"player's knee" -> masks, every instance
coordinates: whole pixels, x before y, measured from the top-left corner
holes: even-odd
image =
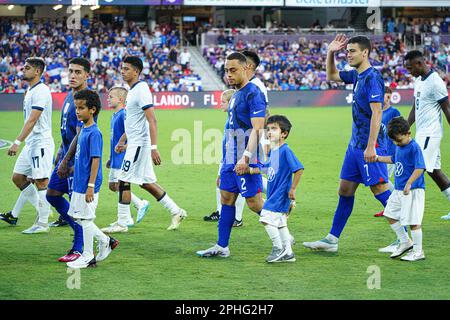
[[[117,183],[111,182],[110,184],[109,182],[109,187],[110,191],[116,192],[119,191],[119,183]]]
[[[129,182],[119,181],[119,203],[124,203],[123,198],[123,193],[125,192],[129,192],[131,189],[130,183]],[[129,203],[128,201],[127,203]]]
[[[13,183],[21,190],[29,184],[31,183],[29,182],[28,182],[25,176],[20,174],[14,173],[11,179],[12,179]]]
[[[374,195],[377,195],[384,192],[389,189],[389,185],[386,183],[379,183],[381,184],[374,185],[370,187]]]
[[[59,197],[63,196],[63,193],[59,191],[49,188],[48,188],[46,193],[47,197],[51,196],[52,197]]]
[[[47,189],[48,183],[48,179],[36,179],[35,182],[36,186],[38,189],[39,190],[43,190]]]

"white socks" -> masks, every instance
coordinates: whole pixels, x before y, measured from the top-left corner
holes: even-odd
[[[123,227],[127,226],[129,221],[132,220],[130,208],[130,204],[124,204],[118,203],[118,224]]]
[[[396,234],[401,243],[405,243],[409,241],[409,237],[407,232],[404,227],[404,226],[401,225],[399,221],[395,222],[397,223],[391,224],[389,225]]]
[[[80,220],[79,223],[82,227],[83,231],[83,245],[84,243],[83,255],[86,259],[90,259],[94,258],[94,252],[93,248],[94,244],[94,238],[101,242],[106,243],[109,239],[95,224],[92,220]]]
[[[168,194],[166,193],[159,201],[160,204],[162,205],[173,215],[179,214],[181,210],[174,201],[170,198]]]
[[[38,191],[39,199],[39,210],[38,208],[39,215],[38,219],[39,223],[44,224],[48,224],[48,222],[49,216],[51,212],[51,208],[46,198],[47,189],[43,189],[45,190],[40,190]]]
[[[421,252],[422,250],[422,230],[421,228],[416,230],[411,230],[411,235],[413,242],[413,250],[416,252]]]
[[[273,247],[275,248],[282,249],[283,247],[282,241],[280,235],[279,229],[278,228],[268,224],[267,224],[263,227],[265,227],[267,233],[272,241]]]
[[[326,239],[332,243],[335,244],[339,243],[338,242],[339,238],[338,238],[335,236],[329,233],[325,238]]]
[[[26,188],[22,190],[19,196],[11,213],[13,217],[17,218],[26,202],[29,200],[33,207],[35,207],[39,212],[39,196],[37,191],[33,184],[30,183]]]
[[[239,221],[242,221],[243,215],[244,205],[245,207],[246,202],[245,198],[240,195],[239,195],[235,203],[236,211],[235,215],[235,219]]]
[[[443,195],[447,198],[448,201],[450,201],[450,187],[448,187],[448,188],[443,191],[442,190]]]
[[[133,204],[133,206],[137,209],[139,209],[142,205],[142,200],[138,197],[132,193],[131,194],[131,204]]]
[[[278,229],[282,243],[284,247],[287,251],[287,254],[290,255],[294,252],[292,252],[291,241],[291,236],[289,231],[287,227],[283,227]]]

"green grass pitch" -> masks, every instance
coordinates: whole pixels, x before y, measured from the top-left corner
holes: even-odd
[[[272,246],[256,215],[244,209],[244,227],[233,229],[230,247],[232,256],[227,259],[197,257],[194,252],[214,244],[217,234],[217,224],[205,222],[201,218],[215,209],[215,182],[218,164],[175,165],[171,161],[171,150],[179,142],[171,141],[171,134],[178,128],[185,128],[194,135],[194,121],[203,121],[203,131],[211,127],[222,130],[225,115],[216,110],[157,111],[159,131],[159,147],[164,164],[155,169],[159,182],[177,203],[188,211],[188,217],[177,231],[165,231],[170,222],[170,215],[152,198],[136,186],[132,191],[151,200],[151,211],[140,224],[130,229],[129,233],[116,235],[121,243],[105,262],[98,263],[98,268],[81,270],[80,289],[68,289],[66,283],[69,276],[65,264],[57,263],[57,258],[66,252],[71,245],[72,233],[70,227],[51,229],[49,234],[25,235],[20,232],[30,226],[35,218],[34,209],[27,203],[15,228],[0,221],[0,299],[292,299],[450,299],[450,255],[449,246],[450,222],[441,221],[440,216],[450,211],[449,205],[431,179],[427,177],[426,206],[423,226],[426,260],[414,263],[392,260],[385,254],[378,253],[377,249],[390,243],[395,238],[384,219],[372,217],[381,207],[368,188],[360,187],[357,192],[354,211],[341,237],[339,254],[312,253],[301,246],[301,242],[316,240],[326,235],[329,230],[337,202],[337,192],[340,168],[351,131],[351,108],[311,108],[271,109],[272,114],[278,113],[287,115],[293,123],[293,129],[287,141],[306,168],[297,193],[297,207],[289,220],[289,227],[297,242],[294,247],[297,263],[269,265],[264,261]],[[19,193],[10,179],[16,158],[8,157],[4,148],[0,153],[0,211],[11,210]],[[108,170],[104,168],[104,182],[100,195],[96,224],[102,228],[116,219],[117,196],[107,189]],[[0,139],[14,140],[23,124],[23,115],[19,112],[1,112]],[[99,122],[104,138],[104,165],[109,153],[109,122],[111,111],[101,111]],[[450,138],[448,125],[444,123],[446,134],[441,146],[443,170],[450,175]],[[381,289],[368,289],[367,282],[371,265],[380,267]],[[53,112],[53,127],[55,143],[58,147],[61,140],[59,132],[59,112]],[[410,108],[404,107],[400,111],[406,116]],[[58,217],[56,211],[51,219]]]

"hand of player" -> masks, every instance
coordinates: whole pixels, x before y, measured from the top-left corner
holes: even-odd
[[[365,162],[370,163],[375,162],[376,158],[376,151],[374,147],[367,146],[367,147],[364,152],[364,158]]]
[[[17,154],[19,147],[19,146],[15,144],[11,144],[13,145],[9,148],[8,153],[9,156],[15,156]]]
[[[127,147],[127,145],[119,141],[117,145],[115,147],[115,152],[117,153],[121,153],[125,151]]]
[[[345,35],[343,34],[337,34],[334,40],[330,43],[328,47],[328,51],[333,53],[341,50],[345,47],[347,43],[347,39]]]
[[[109,159],[106,163],[106,168],[110,169],[110,165],[111,161]]]
[[[295,202],[296,198],[296,189],[291,188],[289,191],[289,195],[288,195],[290,200],[294,200]]]
[[[403,190],[403,194],[406,195],[408,195],[410,193],[411,185],[412,184],[407,183],[404,188]]]
[[[156,165],[160,165],[162,161],[161,160],[159,152],[157,149],[153,149],[155,150],[151,150],[151,154],[153,162]]]
[[[88,187],[86,192],[85,199],[87,203],[89,203],[93,201],[94,199],[94,188],[90,187]]]
[[[57,174],[59,178],[64,179],[62,178],[67,178],[69,175],[69,169],[67,165],[67,160],[63,159],[60,163],[57,170]]]
[[[220,187],[220,176],[218,176],[216,180],[216,185],[219,189]]]
[[[238,175],[242,175],[247,173],[249,169],[249,164],[247,163],[247,159],[244,155],[237,163],[234,169],[234,170]]]

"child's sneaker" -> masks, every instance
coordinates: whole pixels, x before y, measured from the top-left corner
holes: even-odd
[[[112,250],[113,250],[118,246],[119,242],[119,241],[111,237],[109,237],[109,241],[105,243],[99,241],[98,244],[98,253],[96,259],[98,261],[102,261],[106,259],[108,257]]]
[[[401,260],[406,261],[413,261],[424,260],[425,258],[424,252],[423,250],[419,252],[413,251],[415,250],[410,250],[410,251],[408,254],[401,258]]]
[[[96,261],[95,257],[91,259],[87,259],[85,256],[81,255],[77,260],[70,262],[66,263],[67,267],[75,269],[78,269],[92,267],[96,267]]]
[[[287,254],[284,256],[279,260],[276,262],[294,262],[296,261],[295,254],[292,252],[291,254]]]
[[[395,251],[391,254],[390,258],[396,258],[402,255],[409,250],[413,248],[413,243],[411,240],[407,240],[409,241],[405,243],[399,243]]]
[[[378,249],[378,252],[383,253],[394,253],[396,251],[398,244],[399,246],[400,240],[397,239],[389,245],[383,248]]]
[[[276,262],[283,258],[283,257],[287,255],[287,251],[283,248],[283,249],[276,248],[272,248],[272,252],[270,254],[266,259],[266,262],[271,263]]]

